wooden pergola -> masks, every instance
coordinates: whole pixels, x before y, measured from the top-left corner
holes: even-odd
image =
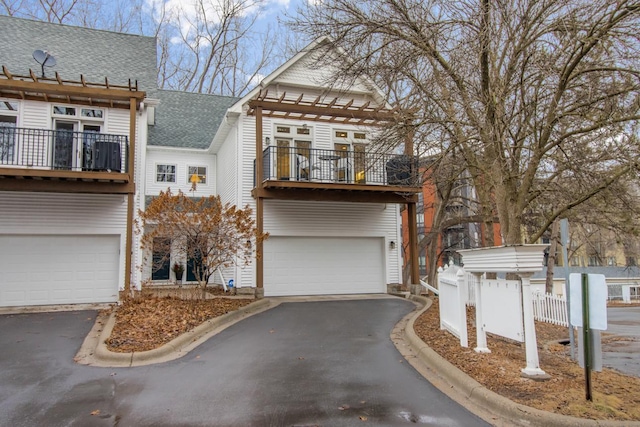
[[[371,102],[359,103],[352,99],[342,103],[337,97],[328,100],[320,96],[311,98],[302,93],[293,99],[284,92],[279,96],[270,96],[268,91],[261,92],[249,102],[247,114],[255,117],[256,127],[256,186],[252,194],[256,200],[257,232],[264,233],[264,199],[312,200],[360,202],[395,203],[406,204],[408,213],[409,245],[412,284],[419,284],[416,206],[419,194],[422,190],[421,186],[369,185],[341,184],[337,183],[321,184],[311,182],[271,181],[265,182],[263,166],[263,117],[363,126],[379,126],[407,119],[401,117],[399,107],[389,108],[385,106],[371,106]],[[263,243],[258,241],[257,247],[256,286],[263,289],[264,284]],[[408,137],[405,143],[405,154],[412,156],[413,150],[413,140]]]
[[[98,107],[129,110],[129,150],[126,173],[114,172],[99,172],[46,170],[23,167],[0,167],[0,191],[58,192],[63,193],[126,194],[128,199],[127,212],[127,219],[125,277],[125,289],[130,289],[132,266],[132,243],[135,183],[136,113],[146,96],[146,92],[139,90],[137,83],[130,80],[127,85],[113,85],[105,78],[104,82],[88,82],[82,74],[78,81],[62,79],[57,72],[54,78],[39,77],[30,69],[28,75],[13,75],[3,64],[0,76],[0,97],[5,98],[53,103],[77,104]]]

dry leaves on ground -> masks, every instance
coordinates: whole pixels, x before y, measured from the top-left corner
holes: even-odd
[[[491,354],[476,353],[473,349],[475,345],[474,308],[467,309],[468,320],[469,348],[462,348],[457,338],[439,327],[438,299],[434,304],[416,320],[414,329],[418,336],[435,351],[454,365],[491,390],[518,403],[555,413],[590,419],[631,420],[640,420],[640,378],[626,376],[610,369],[592,373],[593,403],[585,399],[584,370],[571,360],[565,346],[554,341],[568,338],[567,328],[536,322],[540,367],[553,378],[547,381],[536,381],[520,377],[520,370],[526,366],[525,349],[524,344],[489,335],[487,339]]]
[[[107,346],[110,351],[121,352],[145,351],[157,348],[208,320],[239,309],[251,303],[253,299],[236,299],[221,297],[209,299],[181,299],[174,296],[158,297],[147,295],[136,298],[131,298],[124,301],[120,306],[116,307],[116,322],[110,337],[107,341]]]

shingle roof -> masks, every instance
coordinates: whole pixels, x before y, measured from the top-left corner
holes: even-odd
[[[236,102],[239,98],[205,94],[163,90],[158,90],[153,96],[161,101],[155,112],[155,126],[149,126],[148,145],[157,146],[204,149],[209,147],[217,130],[221,123],[228,108]]]
[[[57,65],[51,69],[45,68],[46,77],[53,77],[56,71],[66,80],[80,80],[80,74],[84,75],[86,80],[92,82],[104,82],[105,77],[113,84],[127,85],[130,78],[133,82],[137,79],[140,90],[153,91],[157,88],[156,53],[156,38],[150,37],[48,23],[4,16],[0,16],[0,65],[5,65],[12,74],[27,75],[30,68],[39,76],[41,72],[40,66],[32,57],[34,50],[48,51],[57,60]]]

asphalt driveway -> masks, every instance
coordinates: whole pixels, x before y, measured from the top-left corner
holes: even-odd
[[[44,425],[67,426],[340,426],[367,425],[387,426],[418,425],[457,426],[487,425],[433,387],[402,358],[388,337],[393,325],[414,308],[411,302],[391,298],[385,299],[286,303],[231,326],[183,358],[162,364],[131,368],[99,368],[74,364],[73,357],[93,324],[96,312],[72,312],[8,315],[0,317],[0,426],[22,426]]]
[[[616,307],[607,307],[607,330],[603,332],[603,337],[610,335],[614,335],[618,338],[614,340],[608,340],[604,342],[602,348],[604,365],[618,370],[625,374],[640,377],[640,365],[638,362],[638,356],[640,353],[640,307]]]

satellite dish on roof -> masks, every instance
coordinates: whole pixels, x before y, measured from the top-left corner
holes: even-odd
[[[33,57],[41,66],[42,78],[45,78],[44,67],[52,67],[56,65],[56,59],[52,56],[46,51],[38,50],[33,51]]]

